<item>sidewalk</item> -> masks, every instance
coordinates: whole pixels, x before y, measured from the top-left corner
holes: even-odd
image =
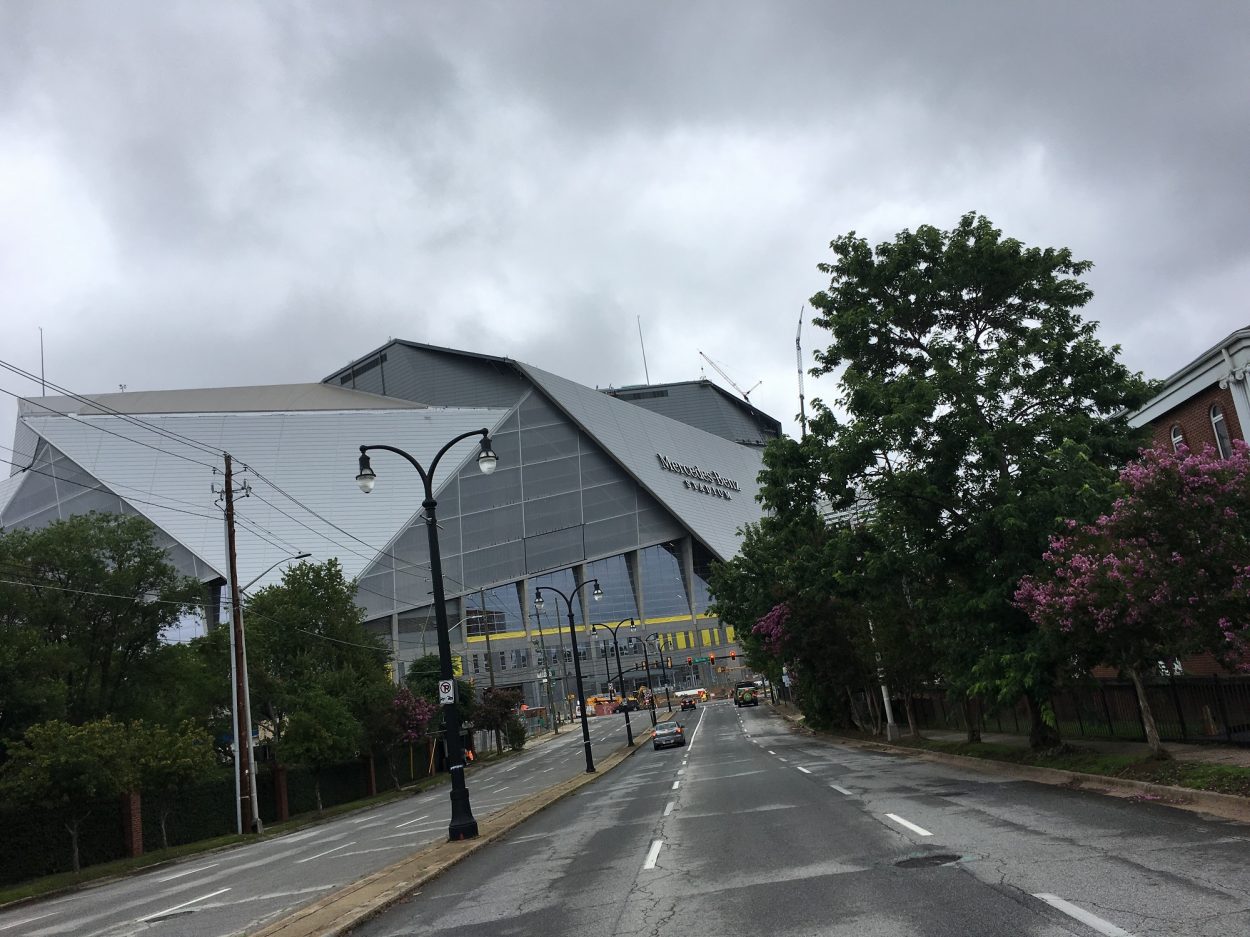
[[[1164,748],[1177,761],[1196,763],[1250,767],[1250,746],[1246,747],[1164,742]],[[1064,738],[1064,743],[1074,749],[1100,753],[1140,756],[1144,758],[1150,754],[1149,746],[1144,742],[1108,739]],[[1028,737],[1006,733],[982,732],[982,741],[1027,749]],[[966,733],[961,730],[921,730],[922,737],[936,741],[960,743],[966,741]],[[911,737],[906,734],[906,727],[901,725],[904,733],[899,741],[905,742]]]

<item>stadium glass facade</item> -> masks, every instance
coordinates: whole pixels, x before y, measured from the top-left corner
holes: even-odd
[[[223,581],[222,537],[200,451],[195,459],[177,458],[178,439],[196,439],[228,452],[254,473],[254,498],[241,506],[240,579],[278,580],[266,567],[300,551],[319,561],[335,555],[357,583],[368,626],[392,646],[397,673],[437,648],[427,536],[416,473],[398,457],[376,454],[377,487],[368,497],[353,489],[358,446],[384,444],[402,447],[426,464],[443,442],[464,431],[487,427],[499,460],[493,475],[479,474],[468,443],[444,458],[435,481],[439,539],[454,655],[477,685],[521,686],[530,707],[546,706],[549,692],[566,714],[574,691],[571,643],[563,601],[546,592],[543,609],[534,608],[535,589],[547,585],[568,594],[597,579],[604,599],[592,603],[585,588],[572,601],[585,689],[589,696],[619,687],[610,633],[596,625],[635,621],[618,629],[626,691],[646,682],[644,658],[650,658],[653,686],[665,677],[672,686],[731,684],[734,631],[709,613],[711,564],[735,555],[741,526],[759,517],[755,496],[761,446],[776,425],[748,405],[737,411],[721,391],[698,397],[699,384],[684,385],[678,419],[515,361],[396,340],[316,384],[104,395],[97,410],[53,398],[22,403],[14,445],[35,470],[0,483],[0,524],[30,526],[106,503],[153,519],[179,567],[213,585]],[[148,427],[159,428],[162,456],[137,449]],[[708,407],[710,432],[700,426],[701,399]]]

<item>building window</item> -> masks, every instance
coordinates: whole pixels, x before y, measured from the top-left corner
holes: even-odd
[[[1185,445],[1185,441],[1183,431],[1179,424],[1173,424],[1170,432],[1171,446],[1176,453],[1182,445]]]
[[[1215,435],[1218,450],[1221,457],[1225,459],[1232,458],[1232,447],[1231,440],[1222,408],[1217,403],[1210,407],[1210,418]]]

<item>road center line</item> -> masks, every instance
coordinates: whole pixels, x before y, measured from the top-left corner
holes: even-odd
[[[429,814],[423,815],[416,818],[397,825],[396,829],[398,829],[417,823],[428,818]]]
[[[674,808],[675,806],[675,802],[670,800],[667,804],[663,813],[664,816],[669,816]]]
[[[37,921],[50,916],[57,912],[48,912],[36,916],[22,919],[12,922],[6,924],[0,925],[0,931]]]
[[[663,844],[663,840],[654,840],[651,846],[644,863],[643,870],[655,869],[659,853]]]
[[[346,848],[351,845],[355,845],[355,841],[344,843],[331,849],[313,856],[298,860],[297,860],[296,864],[300,864],[317,859]]]
[[[680,783],[679,779],[673,782],[671,790],[675,790],[679,789]]]
[[[775,751],[771,750],[767,750],[767,753],[770,755],[775,755],[776,753]]]
[[[929,836],[933,835],[931,832],[895,814],[889,813],[885,815],[890,819],[921,836]]]
[[[166,882],[189,875],[204,871],[215,867],[220,863],[213,863],[208,865],[198,867],[169,875],[156,879],[157,883],[162,883]]]
[[[796,766],[798,771],[808,774],[813,773],[808,769],[802,766]]]
[[[163,917],[190,905],[209,899],[230,890],[229,886],[196,898],[164,910],[138,919],[139,922],[146,922],[155,918]]]
[[[836,784],[830,784],[829,786],[834,790],[844,795],[849,796],[853,796],[852,792],[849,790]]]
[[[1133,937],[1130,933],[1055,895],[1046,893],[1040,893],[1033,896],[1080,922],[1108,937]]]

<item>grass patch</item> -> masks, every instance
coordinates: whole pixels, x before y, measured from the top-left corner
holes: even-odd
[[[141,856],[88,866],[77,873],[65,872],[32,880],[0,889],[0,909],[14,902],[43,897],[89,883],[135,873],[156,865],[249,842],[257,841],[255,837],[232,834],[148,852]],[[329,807],[319,814],[315,812],[298,815],[284,822],[266,825],[264,838],[289,833],[320,824],[342,815],[388,803],[448,782],[447,775],[435,775],[421,780],[400,790],[389,790],[375,796]]]

